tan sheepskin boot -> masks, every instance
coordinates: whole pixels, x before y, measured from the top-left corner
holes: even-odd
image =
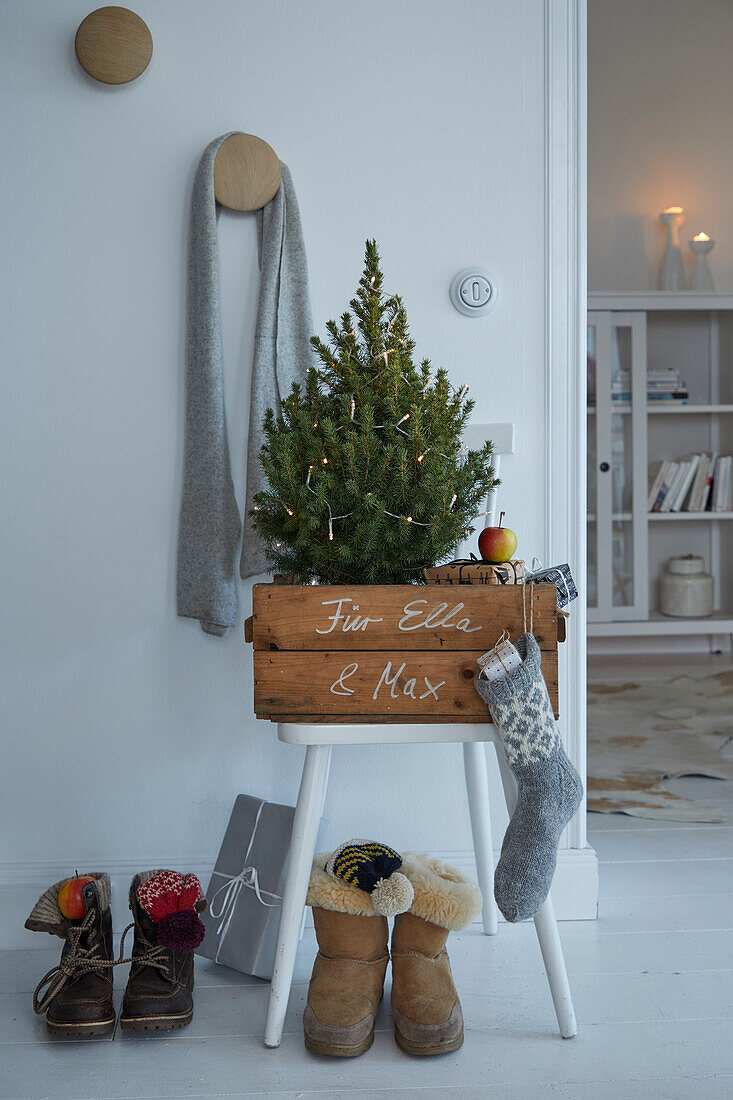
[[[417,1055],[434,1055],[457,1050],[463,1043],[463,1016],[445,945],[449,932],[464,928],[480,910],[482,899],[479,887],[454,868],[424,854],[404,853],[402,870],[414,888],[414,899],[409,911],[395,918],[392,940],[392,989],[391,1002],[397,1044],[406,1052]]]
[[[312,907],[319,952],[314,963],[303,1020],[306,1047],[315,1053],[340,1057],[354,1057],[362,1054],[372,1046],[376,1014],[382,995],[388,959],[388,927],[386,918],[376,913],[369,893],[328,875],[324,869],[331,853],[315,855],[306,903]]]

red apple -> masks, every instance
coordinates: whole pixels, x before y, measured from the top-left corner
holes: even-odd
[[[502,527],[502,522],[505,512],[501,512],[498,526],[487,526],[480,534],[478,540],[479,553],[484,561],[495,563],[502,563],[510,560],[517,549],[517,538],[515,533],[510,529]]]
[[[95,880],[90,876],[76,876],[65,881],[59,889],[57,901],[62,915],[68,919],[77,920],[82,919],[86,912],[82,893],[84,885]]]

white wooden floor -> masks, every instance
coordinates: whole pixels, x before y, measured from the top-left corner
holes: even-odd
[[[560,1040],[532,925],[501,926],[497,938],[485,938],[476,925],[449,940],[455,978],[463,1002],[467,1031],[463,1050],[440,1058],[412,1059],[395,1047],[386,995],[373,1048],[362,1058],[344,1061],[313,1057],[304,1050],[300,1022],[315,945],[310,931],[301,946],[283,1043],[279,1051],[264,1050],[261,1040],[267,997],[267,985],[197,959],[194,1021],[189,1028],[166,1037],[132,1038],[117,1032],[112,1039],[71,1043],[47,1037],[43,1021],[32,1013],[31,992],[38,978],[58,960],[57,948],[0,953],[0,1096],[11,1098],[248,1097],[383,1100],[394,1098],[437,1100],[541,1100],[555,1096],[568,1100],[724,1100],[733,1095],[733,783],[691,779],[676,781],[675,788],[726,807],[731,819],[724,825],[673,825],[618,816],[590,815],[590,839],[601,859],[600,920],[561,924],[561,932],[581,1031],[574,1040]],[[119,1001],[125,984],[119,967],[116,984]]]

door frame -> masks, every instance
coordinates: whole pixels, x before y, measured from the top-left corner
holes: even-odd
[[[586,497],[587,434],[586,323],[587,301],[587,107],[587,0],[544,0],[545,38],[545,399],[545,467],[546,532],[545,563],[551,565],[569,561],[580,597],[571,606],[566,645],[560,647],[559,687],[561,703],[560,727],[569,756],[584,779],[587,769],[586,706],[586,654],[587,650],[586,585],[587,502]],[[563,847],[582,848],[587,844],[585,800],[563,837]]]

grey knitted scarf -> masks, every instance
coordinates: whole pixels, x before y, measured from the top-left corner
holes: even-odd
[[[218,208],[215,200],[213,171],[216,152],[228,133],[208,145],[198,166],[193,188],[189,240],[186,349],[186,409],[183,486],[178,539],[177,614],[198,619],[204,632],[222,637],[236,621],[238,608],[236,558],[243,527],[233,488],[224,403],[217,230]],[[282,183],[275,197],[257,213],[260,277],[249,425],[245,514],[240,569],[242,579],[267,570],[264,548],[248,516],[255,495],[267,482],[259,464],[263,417],[268,406],[279,414],[281,399],[287,396],[294,381],[302,382],[313,360],[309,341],[312,331],[306,259],[296,195],[287,165],[281,163]]]

